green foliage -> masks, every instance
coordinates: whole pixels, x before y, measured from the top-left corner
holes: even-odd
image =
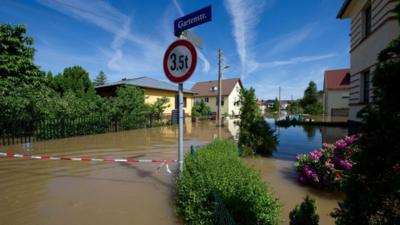
[[[197,102],[193,105],[192,110],[192,116],[195,117],[199,117],[204,118],[208,116],[211,111],[210,107],[202,100],[199,102]]]
[[[300,100],[292,100],[294,101],[290,101],[287,108],[287,112],[292,115],[295,114],[301,114],[303,113],[303,109],[300,104]]]
[[[380,53],[378,58],[379,62],[373,76],[373,85],[374,99],[372,103],[365,108],[361,113],[363,123],[361,131],[363,135],[360,142],[361,151],[353,157],[357,164],[353,168],[350,176],[345,185],[345,191],[346,197],[333,214],[336,219],[336,224],[340,225],[345,224],[400,224],[400,135],[400,90],[399,86],[400,80],[400,63],[399,59],[400,51],[400,35],[384,50]]]
[[[1,24],[0,27],[0,115],[2,120],[11,120],[30,119],[36,117],[42,117],[48,115],[51,109],[51,97],[55,95],[46,85],[46,80],[44,75],[33,63],[33,59],[35,50],[31,46],[33,43],[33,38],[25,36],[26,32],[25,26],[21,25],[13,26],[6,24]]]
[[[300,102],[301,107],[304,109],[304,113],[309,114],[315,115],[317,114],[321,114],[323,110],[322,104],[318,101],[318,95],[316,83],[312,81],[310,81],[309,84],[309,86],[305,89],[303,98]]]
[[[2,122],[25,122],[31,124],[40,124],[44,119],[53,121],[51,125],[54,129],[62,127],[63,133],[68,136],[70,132],[81,134],[75,131],[77,127],[81,127],[81,133],[89,134],[88,128],[95,132],[100,132],[110,125],[111,120],[121,120],[120,126],[125,129],[145,127],[151,115],[159,119],[165,108],[166,100],[161,99],[151,106],[146,106],[144,102],[144,95],[142,90],[134,87],[122,87],[117,90],[117,96],[113,99],[102,98],[97,94],[86,70],[80,66],[66,67],[63,72],[54,76],[50,71],[46,74],[40,71],[33,61],[35,50],[32,46],[33,38],[25,36],[26,28],[22,25],[13,26],[2,24],[0,28],[0,118]],[[96,81],[102,82],[106,80],[105,74],[101,71]],[[45,138],[50,138],[54,134],[38,134]],[[62,121],[74,121],[67,126]]]
[[[272,107],[268,108],[265,109],[265,112],[268,113],[277,113],[279,110],[279,106],[280,108],[279,102],[277,98],[275,98],[273,102]]]
[[[222,203],[237,225],[250,224],[278,224],[279,220],[279,216],[280,206],[277,200],[261,180],[254,170],[244,165],[239,159],[236,145],[229,141],[216,140],[204,147],[196,151],[194,155],[186,155],[183,174],[176,180],[177,208],[178,213],[183,216],[186,224],[194,225],[195,224],[216,224],[217,217],[221,214],[220,208]]]
[[[152,104],[148,105],[149,114],[153,117],[151,118],[153,118],[157,120],[160,120],[166,108],[167,108],[171,105],[167,104],[169,103],[169,99],[167,97],[163,97],[161,98],[157,98],[156,102],[155,102]]]
[[[77,97],[81,98],[87,95],[91,96],[95,95],[94,87],[91,81],[90,81],[88,72],[80,66],[69,67],[65,68],[62,74],[59,74],[54,77],[52,85],[53,89],[57,92],[62,96],[68,91],[74,92]]]
[[[93,82],[94,86],[98,86],[103,85],[107,83],[107,78],[105,73],[101,70]]]
[[[252,88],[248,89],[250,90],[244,89],[241,90],[239,102],[241,103],[240,114],[241,122],[240,120],[239,145],[242,150],[247,147],[253,149],[253,152],[256,153],[269,156],[272,155],[272,151],[276,150],[277,144],[278,144],[277,137],[264,119],[261,115],[260,111],[256,103],[255,90]],[[246,150],[247,154],[249,152]]]
[[[301,102],[303,106],[314,104],[317,102],[318,102],[317,89],[316,83],[312,81],[310,81],[308,87],[305,89],[303,98]]]
[[[1,119],[11,121],[24,119],[29,120],[33,118],[41,118],[51,114],[51,107],[54,102],[52,98],[55,94],[45,84],[43,76],[28,76],[24,77],[14,76],[0,77],[0,113]]]
[[[36,76],[40,74],[39,68],[33,64],[35,49],[32,47],[33,43],[33,38],[25,36],[27,31],[25,25],[18,25],[14,26],[7,24],[0,24],[0,77],[13,76],[21,77],[26,76]]]
[[[279,110],[280,104],[277,98],[275,98],[272,106],[271,111],[276,112]]]
[[[323,110],[322,104],[320,102],[316,102],[316,103],[309,105],[305,105],[304,108],[304,113],[314,115],[318,115],[322,114]]]
[[[289,216],[290,220],[290,225],[318,225],[319,223],[319,217],[317,213],[316,212],[316,207],[315,200],[308,197],[310,196],[307,195],[304,200],[300,205],[296,205],[294,209],[290,212]]]
[[[122,126],[126,129],[144,127],[145,125],[145,121],[146,113],[144,113],[147,109],[144,102],[145,98],[144,97],[144,93],[142,89],[132,86],[125,86],[119,87],[116,91],[116,97],[113,104],[113,113],[114,117],[121,119]]]

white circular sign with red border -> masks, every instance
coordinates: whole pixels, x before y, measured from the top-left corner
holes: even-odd
[[[177,40],[170,45],[165,52],[163,62],[163,66],[164,72],[169,80],[175,83],[182,83],[191,77],[194,71],[197,63],[197,55],[196,50],[192,43],[186,40]]]

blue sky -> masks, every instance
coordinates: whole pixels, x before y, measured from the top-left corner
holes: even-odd
[[[278,93],[278,86],[282,88],[282,99],[300,98],[309,81],[313,80],[317,83],[318,89],[322,88],[324,70],[349,67],[349,21],[336,19],[336,15],[343,1],[339,0],[223,0],[219,1],[165,0],[142,1],[124,0],[117,1],[83,0],[2,0],[0,11],[0,23],[27,24],[29,35],[34,37],[36,52],[35,62],[45,71],[60,72],[67,66],[80,65],[89,71],[92,80],[102,69],[106,74],[110,82],[132,77],[147,76],[166,81],[162,68],[162,58],[165,50],[175,38],[173,34],[173,22],[176,18],[208,5],[212,5],[213,21],[191,29],[204,40],[203,48],[198,50],[199,60],[195,73],[184,85],[189,89],[196,81],[213,80],[217,79],[217,68],[218,48],[223,49],[223,64],[231,67],[222,72],[224,78],[240,77],[246,87],[254,86],[258,98],[265,99],[274,98]]]

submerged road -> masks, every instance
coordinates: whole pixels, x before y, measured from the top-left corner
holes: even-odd
[[[42,225],[67,224],[94,224],[98,225],[119,224],[150,224],[181,224],[175,213],[173,187],[173,175],[167,173],[165,167],[156,170],[160,164],[144,163],[136,163],[132,164],[120,163],[77,161],[52,161],[0,158],[0,224],[27,225],[38,224]],[[178,133],[176,127],[158,127],[156,128],[144,129],[121,132],[69,138],[34,143],[30,145],[19,145],[0,147],[1,151],[24,154],[81,157],[145,159],[177,159],[177,137]],[[218,135],[217,129],[211,123],[192,124],[188,121],[185,131],[185,150],[193,144],[204,144]],[[222,130],[221,135],[226,138],[231,136],[227,130]],[[172,172],[176,172],[176,165],[171,163],[169,167]]]

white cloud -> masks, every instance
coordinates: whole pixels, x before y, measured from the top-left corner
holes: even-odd
[[[258,65],[249,52],[249,48],[254,37],[255,32],[255,27],[263,10],[264,6],[264,2],[259,0],[225,0],[224,5],[231,17],[233,28],[233,34],[236,44],[237,52],[239,56],[241,64],[241,76],[243,80],[248,74],[257,69]]]
[[[273,46],[274,46],[272,49],[268,50],[268,55],[272,56],[273,55],[283,53],[295,47],[307,39],[313,31],[313,24],[310,24],[305,26],[299,30],[289,33],[283,36],[279,37],[275,40]]]
[[[302,63],[309,62],[318,61],[334,57],[337,55],[335,54],[327,54],[323,55],[309,56],[304,56],[292,58],[287,60],[278,60],[269,62],[259,63],[258,63],[257,67],[260,68],[270,68],[288,65],[292,65]]]
[[[106,55],[109,59],[107,64],[110,70],[120,72],[129,72],[130,74],[136,72],[156,72],[155,68],[161,68],[160,59],[164,51],[163,44],[159,43],[148,37],[140,35],[131,31],[131,18],[128,16],[122,13],[104,1],[56,0],[58,1],[46,0],[37,0],[42,4],[74,18],[96,26],[114,35],[113,41],[111,42],[110,47],[112,51],[101,49],[101,52],[106,53]],[[131,55],[130,56],[124,55],[122,48],[126,41],[127,41],[134,45],[135,49],[135,56]],[[127,60],[129,60],[139,65],[147,69],[139,68],[132,68]]]
[[[173,2],[176,8],[180,15],[180,16],[184,16],[184,13],[177,0],[173,0]]]

